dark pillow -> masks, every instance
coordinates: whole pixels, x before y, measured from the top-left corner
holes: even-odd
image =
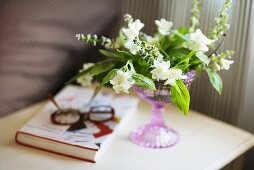
[[[55,91],[62,86],[65,81],[79,68],[76,67],[86,61],[95,61],[94,56],[88,55],[87,51],[89,46],[77,41],[75,37],[75,33],[90,33],[99,34],[107,32],[107,30],[115,26],[114,22],[116,14],[116,8],[117,4],[115,0],[77,0],[73,1],[67,0],[56,0],[58,1],[46,0],[41,1],[33,0],[24,0],[20,1],[12,0],[7,0],[0,3],[0,72],[0,116],[10,113],[23,107],[39,101],[46,97],[47,93]]]

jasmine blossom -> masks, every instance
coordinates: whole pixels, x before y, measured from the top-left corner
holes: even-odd
[[[189,34],[190,40],[188,44],[189,49],[195,51],[204,51],[204,52],[208,51],[209,48],[206,46],[209,45],[214,41],[210,39],[209,39],[204,35],[203,34],[200,29],[198,29],[193,33]]]
[[[164,62],[166,61],[162,61],[154,60],[154,65],[151,67],[155,68],[151,71],[152,75],[152,78],[158,81],[161,80],[165,80],[167,79],[169,75],[170,61]]]
[[[111,81],[110,79],[110,83],[113,85],[113,89],[114,89],[116,93],[125,92],[125,93],[129,93],[128,90],[132,87],[134,83],[132,79],[131,78],[131,72],[129,71],[123,72],[125,71],[119,70],[118,70],[116,75]]]
[[[126,36],[127,40],[129,40],[129,41],[134,39],[135,38],[139,35],[139,31],[144,27],[144,24],[140,22],[140,20],[138,19],[133,22],[129,21],[127,28],[123,28],[122,30],[123,32]]]
[[[144,26],[144,24],[139,21],[141,20],[138,19],[133,22],[129,23],[128,27],[131,29],[135,30],[139,32]]]
[[[130,50],[130,52],[134,55],[136,55],[139,50],[141,50],[141,47],[137,45],[132,41],[128,41],[125,43],[125,47]]]
[[[124,16],[124,20],[127,25],[132,22],[133,22],[133,19],[131,15],[129,14],[125,14]]]
[[[145,36],[146,41],[150,44],[155,45],[159,40],[161,38],[160,35],[156,34],[154,37],[150,36],[149,35]]]
[[[80,76],[77,80],[78,83],[82,85],[81,86],[85,87],[89,87],[93,84],[91,83],[93,78],[93,77],[88,74]]]
[[[132,16],[128,14],[126,15],[125,16],[125,21],[128,23],[127,28],[122,28],[122,31],[126,37],[126,40],[124,44],[124,47],[130,50],[131,54],[136,55],[139,50],[141,50],[140,44],[134,43],[134,39],[138,39],[139,34],[140,30],[144,27],[144,24],[139,21],[141,20],[138,19],[133,22]]]
[[[174,81],[181,79],[186,79],[187,77],[185,74],[184,76],[181,69],[177,69],[173,68],[169,70],[168,73],[168,78],[166,82],[165,81],[164,85],[168,85],[175,86],[176,84],[176,82]]]
[[[132,40],[139,35],[139,34],[138,30],[129,28],[123,28],[122,30],[125,35],[126,35],[127,39],[127,41],[130,40]]]
[[[234,51],[226,51],[225,53],[221,53],[216,55],[217,54],[212,54],[211,59],[214,63],[214,66],[213,67],[215,71],[223,70],[223,69],[227,70],[231,67],[229,66],[235,62],[232,60],[228,60],[234,53]]]
[[[87,74],[80,76],[77,80],[77,82],[83,86],[83,87],[87,87],[91,86],[91,83],[93,78],[88,72]],[[87,63],[83,65],[83,70],[85,70],[95,65],[93,64],[95,63]]]
[[[162,35],[168,35],[170,32],[170,30],[173,25],[174,24],[170,21],[168,21],[163,18],[159,20],[155,20],[155,24],[157,25],[159,33]]]
[[[227,70],[231,67],[229,66],[235,62],[231,60],[229,60],[222,58],[220,61],[221,70],[222,69],[223,69]]]

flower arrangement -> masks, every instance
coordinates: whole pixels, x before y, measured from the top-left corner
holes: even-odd
[[[170,86],[172,102],[184,113],[188,113],[190,98],[189,92],[183,81],[187,77],[186,73],[193,70],[197,73],[201,71],[206,71],[213,87],[221,94],[223,85],[220,77],[217,72],[221,70],[228,70],[234,60],[229,60],[234,53],[233,51],[228,51],[221,53],[216,53],[226,36],[226,32],[229,28],[227,12],[232,0],[226,0],[223,7],[219,13],[219,16],[215,18],[215,23],[209,36],[204,35],[199,28],[200,13],[198,0],[193,0],[191,23],[190,28],[182,27],[177,29],[173,29],[173,23],[164,19],[154,20],[158,30],[151,36],[146,34],[141,31],[144,26],[139,19],[134,20],[131,15],[127,14],[124,17],[125,25],[119,30],[119,36],[115,39],[110,39],[103,36],[78,34],[76,36],[78,40],[95,45],[101,45],[107,49],[99,52],[108,58],[101,62],[84,64],[84,67],[79,74],[72,78],[69,82],[77,81],[84,86],[90,85],[93,78],[100,82],[101,86],[105,85],[110,86],[118,93],[123,92],[128,93],[130,88],[134,85],[145,89],[156,90],[155,82],[161,82],[166,86]]]

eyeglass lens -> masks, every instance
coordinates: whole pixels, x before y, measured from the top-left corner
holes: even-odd
[[[67,124],[65,125],[69,124],[72,124],[76,122],[80,119],[80,113],[78,111],[71,109],[62,109],[55,111],[52,115],[53,122],[60,124]]]

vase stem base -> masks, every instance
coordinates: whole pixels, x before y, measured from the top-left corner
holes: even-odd
[[[131,141],[141,146],[149,148],[166,148],[174,145],[178,142],[179,138],[179,136],[177,132],[176,132],[172,129],[165,126],[152,125],[148,124],[149,125],[145,125],[136,129],[131,132],[130,137]]]

